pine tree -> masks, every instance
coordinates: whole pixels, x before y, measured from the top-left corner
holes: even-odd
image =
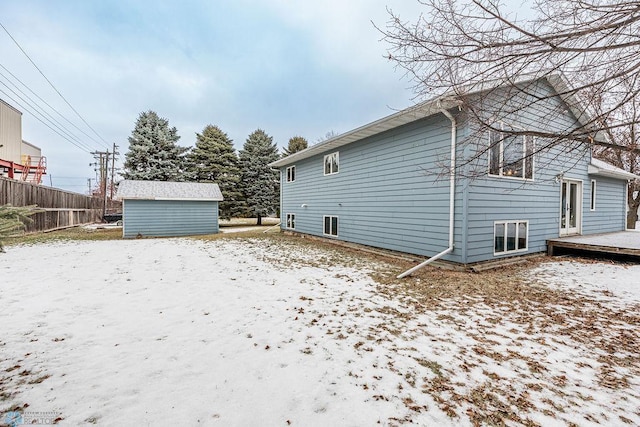
[[[186,162],[189,175],[189,179],[200,182],[213,182],[219,184],[224,200],[220,204],[220,218],[227,219],[242,213],[243,207],[242,193],[238,189],[240,178],[240,171],[238,165],[238,159],[232,141],[225,132],[216,126],[207,125],[200,134],[196,134],[197,140],[194,149],[187,155]]]
[[[284,148],[283,151],[282,157],[286,157],[292,154],[305,149],[308,148],[308,141],[303,137],[299,136],[295,136],[290,138],[288,143],[288,147]]]
[[[262,217],[276,212],[279,205],[279,184],[278,173],[267,165],[279,158],[277,147],[272,137],[267,135],[263,130],[259,129],[250,134],[239,154],[239,162],[241,174],[240,186],[247,202],[247,213],[257,216],[259,226],[262,222]]]
[[[159,117],[154,111],[147,111],[140,114],[131,135],[128,139],[129,143],[129,150],[125,155],[124,171],[122,175],[126,179],[168,181],[183,181],[185,177],[183,167],[184,155],[188,150],[188,148],[178,146],[177,142],[180,138],[175,127],[170,128],[167,120]]]
[[[14,207],[8,204],[9,205],[0,206],[0,253],[5,253],[1,239],[6,237],[17,230],[24,229],[26,223],[32,222],[29,216],[37,212],[34,206],[18,207]]]

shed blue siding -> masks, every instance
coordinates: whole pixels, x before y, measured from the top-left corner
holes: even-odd
[[[218,202],[212,201],[187,201],[165,200],[123,200],[123,238],[132,238],[140,235],[158,237],[211,234],[219,232],[218,221]]]
[[[282,225],[286,226],[286,214],[296,214],[296,231],[323,237],[323,215],[339,216],[339,239],[346,241],[426,256],[435,255],[448,247],[449,213],[449,180],[426,174],[440,169],[449,162],[451,123],[444,115],[439,114],[347,145],[295,163],[296,169],[296,182],[286,182],[286,167],[281,169],[282,195]],[[325,176],[323,168],[324,155],[339,150],[339,173]],[[461,250],[456,250],[445,259],[462,263]],[[461,239],[461,211],[458,210],[456,236]],[[461,191],[456,199],[461,203]]]

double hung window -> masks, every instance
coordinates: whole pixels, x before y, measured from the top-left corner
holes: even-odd
[[[534,173],[534,140],[532,136],[528,135],[519,135],[510,133],[504,125],[500,124],[502,131],[494,130],[490,130],[489,135],[489,175],[495,176],[526,179],[533,179]],[[512,132],[519,132],[513,128]]]

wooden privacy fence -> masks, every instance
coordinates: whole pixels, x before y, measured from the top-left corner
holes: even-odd
[[[101,199],[80,194],[0,177],[0,205],[10,204],[14,206],[25,206],[36,205],[42,210],[32,216],[33,222],[27,225],[27,231],[45,231],[101,221],[103,201]]]

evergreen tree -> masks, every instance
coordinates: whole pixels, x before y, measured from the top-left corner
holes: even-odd
[[[249,136],[239,154],[239,162],[241,174],[240,186],[247,203],[247,213],[257,216],[259,226],[262,222],[262,217],[276,212],[279,205],[279,178],[278,173],[267,165],[279,158],[277,147],[272,137],[267,135],[263,130],[258,129]]]
[[[37,212],[35,206],[19,207],[14,207],[8,204],[9,205],[0,206],[0,253],[5,253],[1,239],[20,229],[24,229],[26,223],[33,221],[28,217]]]
[[[308,147],[308,141],[303,137],[299,136],[295,136],[290,138],[288,143],[288,147],[284,148],[283,151],[282,157],[286,157],[292,154],[305,149]]]
[[[187,155],[186,162],[190,180],[201,182],[213,182],[219,184],[224,200],[220,204],[220,218],[227,219],[242,213],[243,205],[242,194],[238,189],[240,178],[240,171],[238,165],[238,159],[232,141],[225,132],[216,126],[207,125],[200,134],[196,134],[197,140],[194,149]]]
[[[179,138],[176,127],[170,128],[167,120],[159,117],[154,111],[147,111],[140,114],[131,135],[128,139],[129,143],[129,150],[125,155],[124,171],[121,175],[126,179],[168,181],[184,181],[184,172],[183,167],[184,155],[189,149],[176,145]]]

